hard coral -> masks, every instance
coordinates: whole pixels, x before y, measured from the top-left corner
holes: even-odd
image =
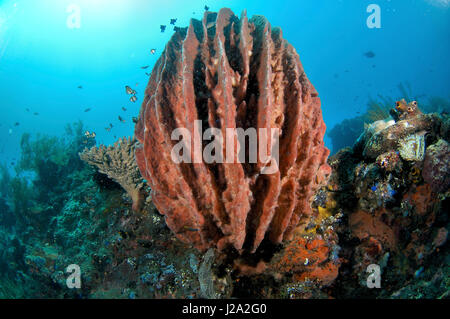
[[[133,139],[121,138],[112,146],[107,147],[103,145],[89,149],[86,148],[83,152],[79,154],[81,159],[91,165],[96,166],[101,173],[105,174],[110,178],[122,186],[131,198],[133,202],[133,210],[138,211],[141,209],[144,201],[144,182],[141,176],[134,157],[134,153],[137,142],[133,137]]]
[[[296,51],[282,36],[280,28],[272,28],[264,17],[256,16],[248,20],[245,11],[240,19],[228,9],[223,9],[218,13],[206,12],[202,21],[192,20],[188,29],[180,29],[174,34],[154,67],[146,91],[135,133],[142,146],[136,149],[136,158],[143,177],[148,181],[152,189],[155,206],[165,216],[167,224],[181,240],[191,243],[201,251],[216,245],[220,250],[231,243],[239,252],[245,247],[254,252],[266,236],[273,242],[278,243],[290,236],[292,231],[302,218],[310,214],[310,200],[318,186],[331,171],[326,162],[329,152],[324,146],[323,137],[325,130],[318,94],[306,76]],[[265,163],[212,163],[176,164],[171,158],[171,151],[176,142],[171,139],[171,133],[178,128],[186,128],[194,138],[203,134],[194,128],[195,120],[201,120],[203,129],[218,128],[224,137],[227,128],[279,128],[280,132],[278,171],[272,174],[259,174]],[[236,137],[237,147],[232,151],[236,155],[240,145]]]

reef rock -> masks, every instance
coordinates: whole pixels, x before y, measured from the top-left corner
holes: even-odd
[[[422,173],[425,182],[431,185],[433,191],[438,192],[445,192],[449,190],[450,184],[450,176],[449,172],[450,162],[450,144],[441,138],[439,141],[434,144],[429,146],[426,151],[424,166]]]
[[[410,161],[423,161],[425,154],[425,143],[424,132],[416,134],[410,135],[405,138],[400,140],[399,145],[399,153],[401,157],[405,160]]]
[[[97,167],[100,173],[105,174],[110,178],[122,186],[122,188],[126,191],[133,201],[133,210],[138,211],[141,209],[145,198],[144,193],[144,182],[141,176],[134,157],[135,148],[137,143],[136,139],[121,138],[112,146],[107,147],[103,145],[89,149],[86,148],[83,152],[79,154],[81,159],[91,165]]]
[[[422,150],[420,141],[417,140],[421,137],[416,138],[411,136],[415,134],[418,136],[426,134],[433,134],[439,130],[440,120],[435,114],[423,114],[421,113],[413,117],[401,120],[375,133],[366,140],[363,155],[366,158],[375,159],[380,155],[389,151],[398,150],[405,142],[419,145],[417,149],[413,147],[409,149],[405,149],[403,154],[407,156],[417,157]],[[410,153],[417,153],[414,156]]]
[[[341,263],[338,276],[333,284],[340,297],[357,295],[363,298],[374,298],[405,297],[410,288],[405,289],[406,285],[411,285],[413,292],[408,297],[448,296],[448,285],[443,282],[448,261],[448,200],[450,180],[448,174],[450,146],[444,138],[447,132],[442,129],[446,115],[420,113],[414,101],[407,104],[403,99],[397,103],[395,110],[391,113],[397,122],[388,126],[386,121],[374,123],[366,127],[366,132],[352,149],[345,149],[328,159],[333,170],[326,189],[332,190],[337,209],[345,216],[341,223],[333,226],[337,234],[340,248],[339,253]],[[382,275],[382,290],[367,289],[368,268],[377,264]],[[439,272],[444,275],[432,279]],[[416,285],[421,281],[426,284]],[[328,258],[329,263],[334,259]]]
[[[246,250],[255,251],[265,237],[276,243],[288,238],[299,222],[311,214],[310,200],[315,191],[331,171],[326,161],[330,151],[324,147],[323,138],[325,131],[318,94],[306,76],[296,50],[284,39],[280,28],[273,28],[263,16],[255,16],[249,21],[244,11],[240,19],[228,9],[222,9],[219,13],[205,12],[203,22],[193,19],[187,29],[179,28],[172,37],[153,69],[146,91],[135,133],[142,146],[136,149],[136,159],[142,175],[150,184],[155,207],[165,216],[168,227],[182,240],[202,250],[216,246],[220,249],[230,245],[239,251]],[[225,136],[227,129],[280,129],[278,170],[270,175],[262,173],[267,164],[259,159],[254,163],[206,163],[202,161],[191,163],[175,163],[171,157],[172,148],[180,142],[171,139],[172,132],[178,128],[187,129],[192,136],[202,136],[208,128],[215,128]],[[220,156],[230,151],[236,156],[240,149],[249,150],[234,137],[234,149],[227,151],[223,145]],[[257,134],[259,149],[270,148],[274,141]],[[196,147],[186,143],[195,159]],[[195,125],[195,120],[201,120],[202,129]]]

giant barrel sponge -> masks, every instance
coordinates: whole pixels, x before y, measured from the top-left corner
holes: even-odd
[[[206,12],[202,21],[192,19],[188,28],[177,29],[153,68],[134,134],[141,145],[136,148],[135,156],[142,175],[150,185],[155,206],[164,217],[168,226],[180,240],[191,244],[200,250],[216,247],[220,250],[231,245],[240,252],[247,251],[254,252],[264,239],[277,243],[290,238],[292,232],[299,223],[308,219],[311,213],[310,199],[331,171],[326,162],[329,152],[322,141],[325,131],[318,94],[306,76],[296,50],[284,39],[280,28],[273,28],[263,16],[254,16],[249,21],[244,10],[240,19],[228,9],[221,9],[218,13]],[[189,163],[177,163],[171,156],[173,148],[180,141],[170,138],[176,128],[185,128],[194,136],[200,136],[209,128],[217,128],[225,134],[226,128],[280,129],[278,170],[270,174],[261,174],[264,162],[208,163],[204,161]],[[235,139],[236,150],[249,147]],[[202,141],[200,146],[205,147],[206,142]],[[200,131],[198,121],[202,123]]]

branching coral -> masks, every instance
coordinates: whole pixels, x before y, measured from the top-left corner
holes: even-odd
[[[107,147],[103,145],[89,149],[86,148],[80,155],[81,159],[91,165],[96,166],[101,173],[105,174],[110,178],[121,185],[131,198],[133,202],[133,209],[138,212],[142,207],[144,200],[144,182],[141,176],[134,157],[134,154],[137,142],[134,138],[121,138],[112,146]]]

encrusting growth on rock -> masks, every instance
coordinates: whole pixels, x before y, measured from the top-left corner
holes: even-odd
[[[136,139],[123,137],[119,139],[114,145],[106,147],[105,145],[101,145],[98,147],[86,148],[83,152],[79,154],[81,159],[87,163],[98,168],[99,172],[106,175],[113,180],[122,186],[122,188],[126,191],[133,201],[133,210],[137,211],[141,210],[145,199],[144,192],[144,183],[135,160],[134,154],[137,143]]]

